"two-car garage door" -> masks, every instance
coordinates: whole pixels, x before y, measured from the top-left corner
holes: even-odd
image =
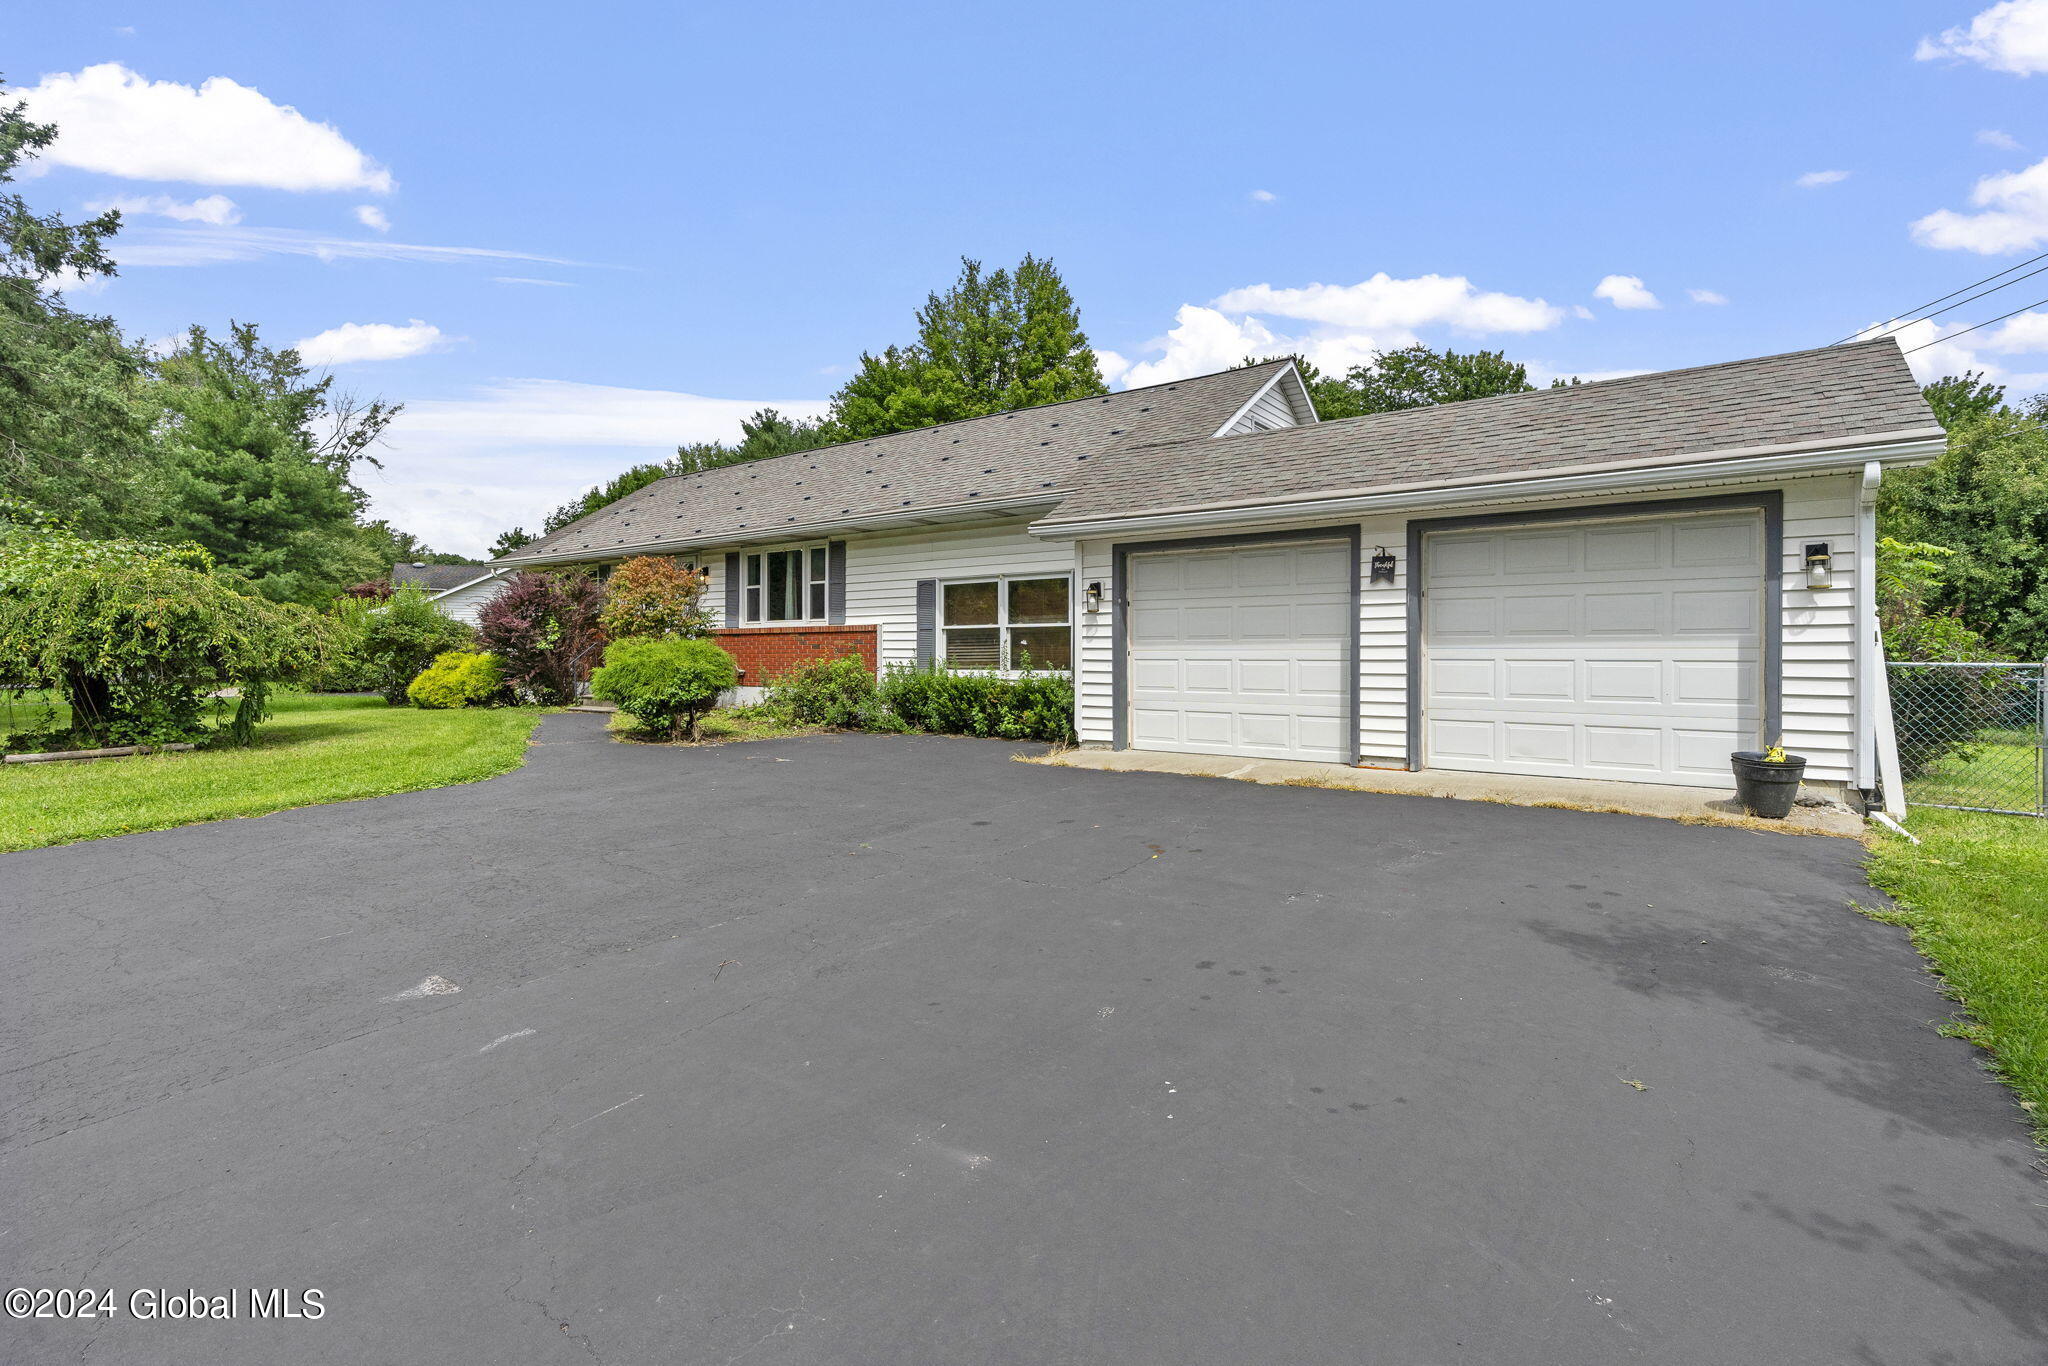
[[[1699,514],[1444,530],[1423,537],[1420,646],[1422,767],[1726,786],[1727,754],[1762,740],[1766,553],[1763,518],[1756,512],[1718,510]],[[1140,749],[1353,762],[1350,704],[1355,657],[1353,559],[1347,540],[1133,552],[1127,565],[1126,742]]]
[[[1755,512],[1435,533],[1424,539],[1424,759],[1436,768],[1726,786],[1728,753],[1760,742],[1764,585],[1763,523]]]

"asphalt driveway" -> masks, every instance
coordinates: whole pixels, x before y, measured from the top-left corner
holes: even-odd
[[[121,1316],[87,1323],[0,1322],[0,1360],[109,1362],[812,1363],[2011,1363],[2048,1358],[2048,1195],[2010,1097],[1930,1024],[1948,1012],[1900,934],[1845,909],[1866,898],[1855,844],[1602,815],[1018,765],[1008,744],[916,737],[835,737],[684,752],[609,743],[594,716],[549,718],[528,768],[490,783],[0,857],[0,1282],[114,1289]],[[236,1322],[137,1322],[124,1312],[135,1288],[241,1294]],[[320,1320],[249,1321],[247,1288],[320,1289]]]

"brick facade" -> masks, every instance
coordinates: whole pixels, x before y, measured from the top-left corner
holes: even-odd
[[[742,672],[741,685],[751,687],[763,686],[796,665],[856,653],[872,671],[878,667],[877,627],[870,625],[804,625],[723,629],[711,632],[711,638],[734,656]]]

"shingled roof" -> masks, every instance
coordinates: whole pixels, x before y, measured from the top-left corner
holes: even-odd
[[[1339,497],[1497,477],[1504,479],[1585,467],[1652,465],[1687,457],[1730,459],[1762,448],[1939,437],[1941,433],[1896,342],[1887,339],[1241,435],[1215,441],[1149,442],[1106,456],[1046,521],[1064,526],[1075,521],[1259,504],[1294,497]]]
[[[433,594],[469,583],[490,573],[496,565],[476,563],[438,564],[399,563],[392,566],[391,581],[394,585],[415,584]]]
[[[643,549],[684,549],[972,515],[981,507],[1016,511],[1052,505],[1084,478],[1091,462],[1135,442],[1168,443],[1210,437],[1242,410],[1288,361],[1282,360],[1201,377],[957,422],[663,479],[531,543],[497,563],[606,558]]]

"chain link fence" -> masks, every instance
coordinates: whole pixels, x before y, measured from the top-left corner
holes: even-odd
[[[2037,663],[1951,663],[1891,661],[1887,664],[1900,765],[1907,804],[2048,816],[2048,665]]]

